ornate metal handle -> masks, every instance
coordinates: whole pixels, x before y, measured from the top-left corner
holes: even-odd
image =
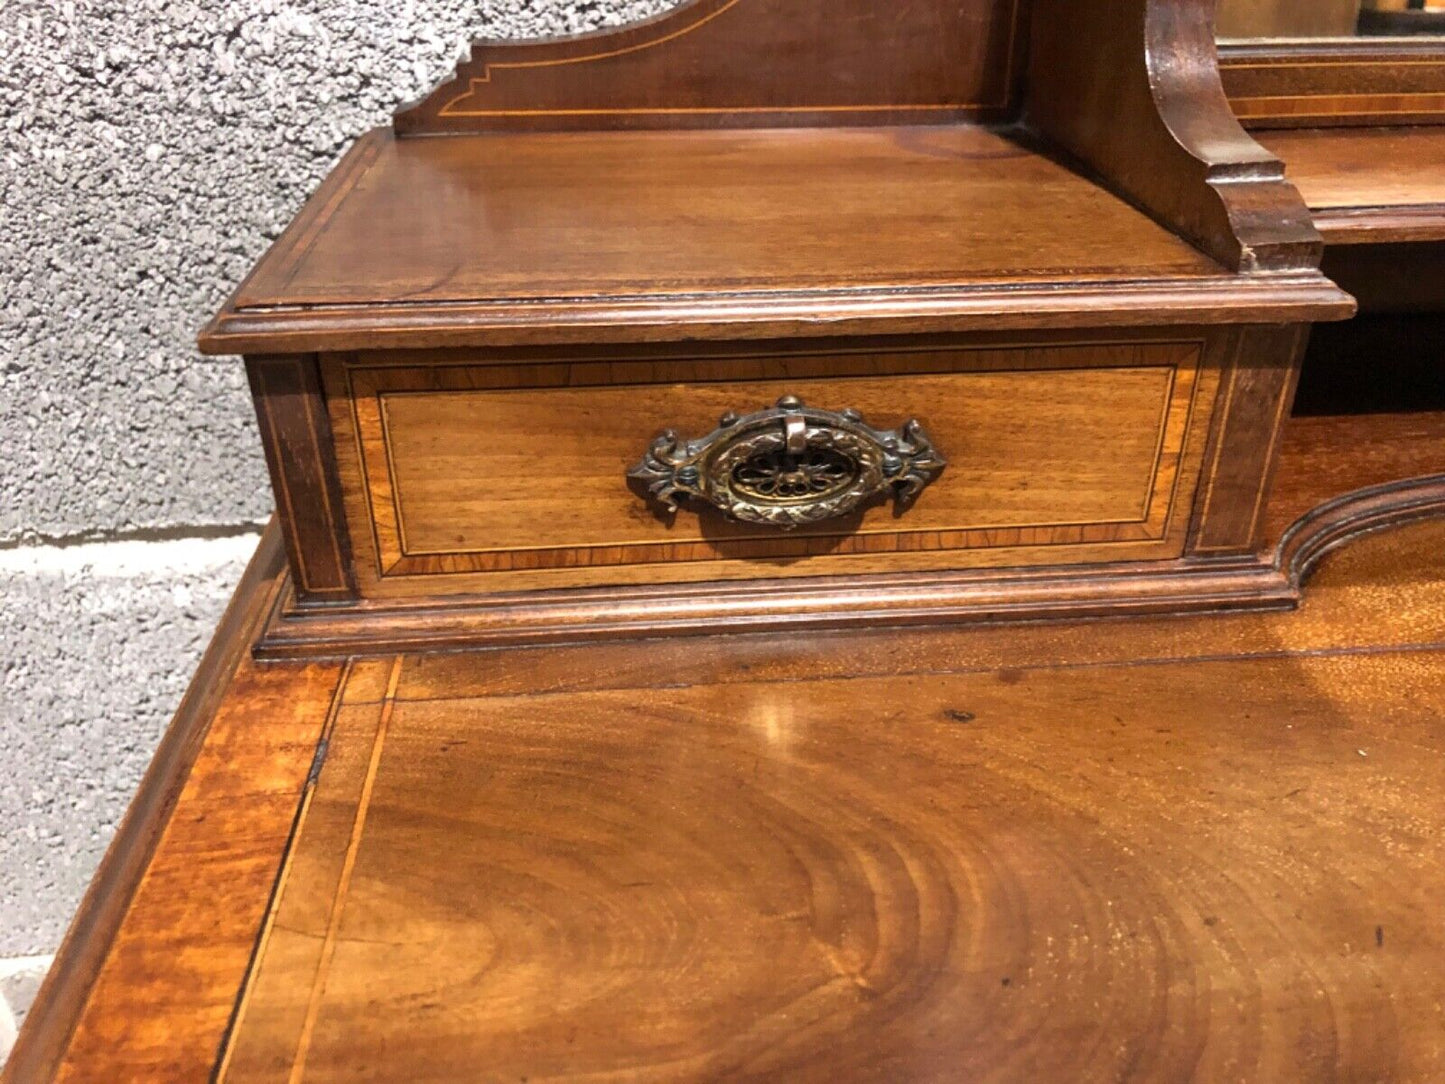
[[[734,520],[790,528],[844,516],[869,500],[892,493],[896,508],[903,511],[947,466],[916,419],[907,421],[898,431],[879,431],[867,425],[856,410],[835,412],[806,407],[797,397],[786,396],[772,408],[743,416],[725,414],[717,430],[697,440],[686,441],[670,430],[656,438],[645,457],[628,475],[646,484],[651,497],[675,513],[681,497],[697,498],[714,506]]]

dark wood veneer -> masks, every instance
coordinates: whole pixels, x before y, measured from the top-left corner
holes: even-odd
[[[299,596],[306,601],[335,601],[353,598],[356,593],[348,528],[345,523],[331,431],[315,356],[249,357],[247,364],[263,444],[277,500],[289,558]]]
[[[1405,42],[1359,39],[1339,42],[1286,42],[1226,43],[1220,47],[1220,69],[1226,91],[1237,114],[1248,127],[1257,129],[1330,126],[1349,127],[1409,124],[1431,125],[1445,123],[1445,51],[1434,41]]]
[[[452,79],[397,115],[396,128],[403,134],[522,130],[914,124],[1007,119],[1016,108],[1028,0],[962,0],[948,4],[915,4],[901,10],[869,0],[689,0],[665,14],[621,29],[535,43],[477,42]]]
[[[1031,55],[1030,91],[1024,115],[1029,124],[1079,160],[1109,186],[1233,269],[1244,272],[1317,269],[1323,246],[1297,191],[1284,180],[1283,164],[1242,130],[1221,87],[1215,60],[1212,0],[1161,3],[1142,0],[1038,0]]]
[[[1224,378],[1213,442],[1208,452],[1189,551],[1198,556],[1253,552],[1259,545],[1261,524],[1273,474],[1277,448],[1294,395],[1298,364],[1279,365],[1281,357],[1296,363],[1303,353],[1308,330],[1297,326],[1240,329],[1233,344],[1233,353]]]

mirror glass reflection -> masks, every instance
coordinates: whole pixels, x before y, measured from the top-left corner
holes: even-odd
[[[1222,39],[1301,39],[1373,37],[1408,38],[1425,36],[1445,37],[1445,0],[1219,0],[1217,32]]]

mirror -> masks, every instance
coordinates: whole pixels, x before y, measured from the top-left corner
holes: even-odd
[[[1445,0],[1219,0],[1217,28],[1220,39],[1309,39],[1328,38],[1445,36]]]

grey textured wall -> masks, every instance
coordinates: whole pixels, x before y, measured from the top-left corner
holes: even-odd
[[[244,536],[218,542],[125,543],[70,548],[51,555],[36,547],[0,553],[7,608],[19,619],[8,621],[5,657],[0,672],[0,815],[5,819],[0,846],[1,958],[53,951],[100,854],[126,808],[158,738],[180,698],[255,538]]]
[[[0,7],[0,54],[5,56],[0,216],[0,263],[5,279],[0,428],[9,437],[1,466],[0,540],[260,520],[271,507],[238,364],[198,360],[192,346],[195,332],[284,226],[350,140],[439,78],[454,63],[469,29],[494,37],[541,36],[635,18],[667,6],[662,0],[625,3],[422,0],[6,0]]]
[[[239,362],[201,360],[192,347],[195,332],[295,212],[350,140],[446,74],[468,36],[535,38],[635,20],[672,6],[669,0],[4,0],[0,5],[0,109],[0,433],[0,599],[5,627],[0,707],[0,957],[51,952],[182,690],[271,504]]]

